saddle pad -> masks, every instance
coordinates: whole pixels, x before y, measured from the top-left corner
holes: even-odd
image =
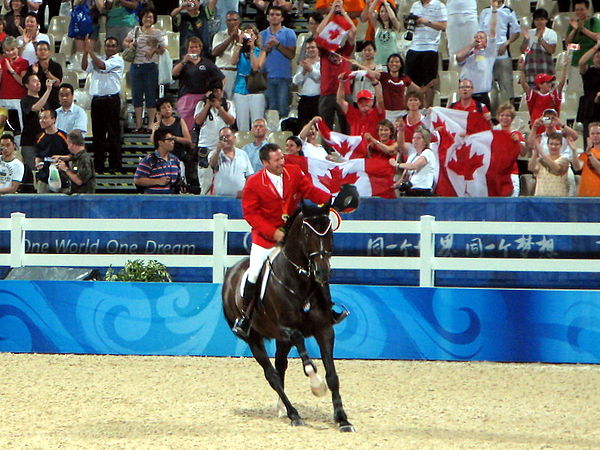
[[[271,265],[266,263],[269,261],[272,263],[281,251],[281,246],[275,246],[267,258],[267,262],[266,260],[263,264],[261,284],[260,294],[259,299],[262,300],[266,291],[271,269]],[[248,269],[242,275],[240,284],[239,289],[240,297],[243,297],[243,292],[246,281],[248,277]]]

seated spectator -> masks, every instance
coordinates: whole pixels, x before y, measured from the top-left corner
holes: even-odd
[[[248,131],[251,123],[260,118],[264,117],[265,107],[266,101],[264,92],[250,92],[247,81],[249,76],[254,72],[261,72],[264,66],[266,57],[266,52],[261,49],[260,37],[256,28],[252,25],[245,25],[240,34],[232,55],[231,61],[236,67],[236,77],[233,89],[233,99],[237,115],[237,126],[240,131]]]
[[[96,178],[93,159],[89,153],[85,150],[85,139],[80,130],[71,130],[67,136],[67,145],[71,155],[66,157],[59,156],[55,157],[58,169],[66,175],[70,181],[70,194],[79,193],[95,193],[96,187]]]
[[[206,1],[198,0],[188,0],[181,2],[181,5],[172,10],[170,15],[175,19],[179,18],[180,46],[180,58],[183,58],[186,53],[188,40],[193,37],[201,39],[202,42],[201,55],[205,57],[209,57],[213,36],[218,30],[210,30],[210,20],[215,14],[217,7],[217,0],[210,0]]]
[[[414,132],[412,144],[417,152],[409,156],[407,162],[403,163],[398,163],[393,157],[389,161],[392,166],[404,171],[401,178],[393,187],[402,188],[401,192],[406,196],[432,196],[435,178],[438,168],[438,164],[437,157],[430,148],[431,138],[429,131],[421,127]],[[404,182],[409,182],[409,184],[403,184]]]
[[[519,67],[522,71],[522,75],[520,78],[520,83],[524,91],[530,116],[530,124],[533,124],[542,114],[546,109],[552,109],[560,113],[560,109],[562,98],[562,92],[566,79],[566,74],[568,66],[568,58],[563,59],[563,68],[558,85],[554,88],[553,83],[556,79],[554,75],[542,73],[537,74],[535,78],[535,89],[531,88],[525,80],[526,76],[523,62],[519,61]],[[536,131],[540,133],[541,129]]]
[[[300,97],[298,105],[298,112],[299,126],[303,127],[314,117],[318,115],[321,84],[321,71],[319,54],[317,44],[313,38],[306,39],[306,58],[299,61],[296,73],[293,78],[293,83],[299,88],[298,93]]]
[[[244,145],[242,148],[248,156],[251,162],[254,172],[261,170],[263,166],[259,156],[259,151],[262,146],[268,143],[266,138],[267,132],[267,124],[265,118],[260,118],[253,121],[251,131],[254,137],[253,141]]]
[[[133,103],[135,114],[136,133],[150,133],[149,128],[142,128],[143,120],[143,107],[145,102],[149,126],[155,122],[156,106],[156,101],[158,93],[158,66],[159,56],[166,51],[166,43],[164,33],[160,30],[154,27],[157,19],[156,11],[145,7],[139,14],[140,27],[136,27],[137,33],[133,29],[126,37],[123,43],[124,47],[135,47],[135,58],[130,69]]]
[[[596,197],[600,196],[600,122],[593,122],[589,124],[589,141],[585,151],[572,161],[574,170],[578,171],[581,170],[581,176],[579,184],[578,196],[583,197]]]
[[[155,151],[142,159],[138,165],[134,177],[134,182],[137,187],[143,190],[143,194],[168,194],[179,193],[179,187],[181,176],[179,159],[171,153],[174,147],[175,139],[168,130],[158,129],[153,133],[153,142]]]
[[[41,97],[39,93],[41,86],[39,79],[35,73],[24,77],[24,84],[27,89],[27,95],[21,101],[21,108],[23,120],[23,126],[21,136],[21,150],[23,158],[23,162],[30,167],[36,167],[35,158],[37,142],[42,130],[40,118],[40,112],[45,109],[52,85],[50,80],[46,80],[47,86],[47,90]]]
[[[27,13],[25,20],[25,26],[20,37],[18,37],[19,51],[21,57],[28,61],[29,65],[36,63],[38,59],[35,46],[39,42],[45,42],[49,44],[50,40],[48,36],[39,32],[39,21],[37,15],[34,13]]]
[[[67,83],[64,83],[60,85],[58,96],[60,107],[56,109],[57,117],[56,127],[68,133],[74,130],[78,130],[83,134],[87,133],[88,127],[88,121],[86,113],[82,108],[74,103],[74,89],[72,85]]]
[[[38,193],[50,193],[48,181],[50,170],[50,165],[54,164],[55,156],[64,155],[69,155],[69,150],[67,144],[67,136],[63,131],[56,128],[56,111],[52,109],[44,109],[39,114],[39,124],[42,130],[36,141],[35,148],[35,166],[37,170],[38,188]],[[69,184],[68,180],[65,176],[61,176],[62,185],[61,192],[66,193],[69,191]]]
[[[400,29],[400,25],[396,15],[396,9],[386,0],[374,0],[370,2],[369,11],[369,22],[375,30],[375,44],[378,51],[375,57],[375,64],[381,65],[385,65],[390,55],[399,53],[398,45],[398,41]]]
[[[112,37],[117,40],[119,47],[119,51],[121,51],[123,42],[128,33],[138,24],[138,18],[135,13],[135,11],[139,4],[138,0],[106,0],[104,6],[106,18],[106,38]]]
[[[28,62],[19,56],[18,51],[18,45],[15,38],[8,36],[3,43],[4,55],[0,60],[0,106],[10,109],[17,110],[21,129],[23,128],[23,119],[21,110],[20,101],[27,93],[27,89],[24,87],[23,78],[27,72],[28,66]]]
[[[289,136],[286,140],[285,147],[283,151],[284,155],[288,156],[289,155],[295,155],[304,156],[302,148],[303,148],[303,143],[301,139],[297,136]]]
[[[506,131],[510,134],[513,140],[519,147],[519,152],[514,152],[514,160],[512,165],[511,178],[513,186],[513,191],[512,196],[515,197],[519,196],[520,192],[520,186],[518,162],[517,161],[519,155],[526,156],[528,148],[523,135],[520,131],[513,129],[512,123],[516,116],[516,110],[509,102],[498,106],[497,115],[498,125],[494,126],[493,129]],[[503,149],[502,156],[510,154],[509,149]],[[492,154],[492,159],[496,159],[496,155]]]
[[[190,37],[186,43],[187,49],[187,54],[173,67],[172,74],[173,78],[179,80],[179,87],[177,109],[180,116],[185,122],[190,130],[194,128],[194,111],[199,101],[204,101],[208,88],[217,82],[222,83],[225,77],[212,61],[202,55],[203,44],[199,37]]]
[[[8,35],[16,38],[20,36],[22,30],[25,26],[25,17],[27,13],[27,7],[26,3],[22,0],[10,0],[9,4],[10,8],[9,12],[4,16],[5,24],[6,22],[5,30]]]
[[[212,43],[212,56],[216,58],[216,66],[222,71],[225,76],[224,90],[228,98],[233,98],[233,88],[236,80],[237,70],[236,64],[232,63],[232,57],[235,49],[239,41],[239,35],[241,34],[240,25],[241,22],[239,14],[235,11],[229,11],[226,15],[226,29],[218,32],[214,35]]]
[[[0,194],[8,194],[17,193],[23,180],[25,168],[23,163],[17,158],[14,138],[12,134],[2,134],[0,138],[0,148],[1,152],[0,163]]]
[[[487,35],[482,31],[477,32],[473,38],[473,42],[468,46],[456,53],[456,59],[461,69],[459,78],[470,80],[473,84],[473,89],[472,98],[486,105],[489,111],[491,108],[491,104],[489,93],[491,91],[493,82],[493,70],[497,56],[496,29],[498,12],[495,6],[492,6],[492,18],[489,23],[489,27]],[[496,5],[493,0],[492,5]]]
[[[536,177],[535,196],[542,196],[563,197],[567,195],[567,173],[569,169],[569,159],[560,153],[563,145],[563,136],[557,133],[553,133],[548,136],[547,143],[549,153],[543,152],[537,140],[534,144],[532,151],[532,156],[528,163],[528,170],[532,172]]]
[[[209,164],[214,172],[213,187],[213,195],[232,196],[240,198],[247,178],[254,173],[252,166],[247,154],[242,150],[235,147],[235,135],[230,127],[223,127],[219,132],[219,141],[215,149],[209,155]]]
[[[46,80],[51,80],[52,84],[51,92],[48,98],[48,106],[53,109],[57,109],[60,105],[59,100],[59,87],[62,81],[63,73],[61,65],[50,58],[51,53],[50,44],[44,41],[40,41],[35,44],[35,50],[37,61],[30,66],[27,73],[32,73],[37,75],[41,84],[40,95],[44,94],[46,90]]]
[[[459,80],[459,100],[449,106],[452,109],[460,110],[470,112],[474,112],[482,114],[483,118],[489,122],[491,119],[491,114],[487,106],[479,101],[473,98],[473,81],[466,79]]]
[[[380,82],[376,80],[373,84],[376,94],[375,99],[370,91],[365,90],[358,92],[357,98],[356,107],[345,100],[343,83],[344,75],[339,76],[340,81],[337,93],[337,100],[338,104],[345,116],[350,128],[350,135],[361,136],[368,132],[373,135],[377,133],[377,124],[385,118],[385,111],[382,91]]]
[[[539,8],[533,12],[533,21],[534,27],[527,32],[523,34],[523,42],[521,46],[521,51],[524,56],[524,63],[523,70],[525,74],[527,84],[532,88],[536,88],[535,79],[536,75],[541,74],[554,75],[554,64],[553,57],[558,41],[558,37],[555,31],[547,27],[549,20],[548,13],[545,9]]]

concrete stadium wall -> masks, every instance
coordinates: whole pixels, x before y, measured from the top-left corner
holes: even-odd
[[[600,363],[600,293],[593,291],[506,290],[332,285],[333,300],[347,306],[353,314],[336,328],[335,357],[353,359],[386,359],[473,360],[568,363]],[[232,335],[223,317],[220,298],[220,285],[195,283],[130,283],[108,282],[0,281],[0,352],[228,356],[251,356],[248,347]],[[312,356],[320,355],[314,339],[308,339],[308,349]],[[268,347],[272,354],[275,345],[271,342]]]

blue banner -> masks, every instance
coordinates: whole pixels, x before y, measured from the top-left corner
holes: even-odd
[[[339,358],[378,359],[475,360],[568,363],[600,363],[600,293],[590,291],[501,290],[332,285],[333,301],[345,304],[351,312],[350,317],[336,327],[335,357]],[[247,345],[234,337],[223,318],[220,295],[221,285],[212,284],[27,281],[1,281],[0,286],[0,351],[7,352],[229,356],[251,356]],[[308,352],[315,357],[320,354],[313,338],[307,341]],[[269,342],[268,347],[272,356],[275,343]]]
[[[356,213],[344,216],[344,220],[417,220],[424,214],[434,215],[438,220],[557,222],[598,222],[600,218],[600,202],[593,198],[522,198],[405,198],[393,200],[371,198],[363,199]],[[29,217],[81,217],[101,220],[115,218],[210,218],[216,213],[226,213],[231,218],[241,218],[240,200],[231,198],[190,196],[100,195],[19,195],[0,198],[0,215],[8,218],[12,212],[23,212]],[[211,233],[139,233],[133,232],[28,232],[25,241],[26,252],[33,253],[174,254],[209,254],[213,251]],[[436,236],[436,254],[442,256],[536,258],[600,258],[600,240],[597,236],[572,237],[552,235],[552,230],[540,224],[539,234],[515,236],[489,236],[478,234],[476,228],[471,235]],[[454,273],[437,272],[435,285],[446,286],[577,288],[600,288],[600,277],[588,274],[522,273],[510,272],[499,273],[483,272]],[[335,236],[335,255],[414,256],[419,255],[419,239],[417,235],[387,234],[374,231],[360,234],[339,234]],[[348,284],[365,284],[418,285],[417,271],[336,270],[333,274],[333,282]],[[211,270],[169,268],[176,281],[211,281]],[[230,233],[229,252],[233,254],[247,254],[250,241],[247,233]],[[8,251],[9,233],[0,233],[0,251]]]

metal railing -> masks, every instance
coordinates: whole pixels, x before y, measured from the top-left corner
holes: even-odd
[[[0,231],[10,231],[10,253],[0,254],[0,266],[20,267],[28,266],[77,267],[93,267],[124,266],[130,259],[157,260],[169,267],[212,268],[212,282],[222,283],[225,269],[247,255],[227,255],[228,232],[249,232],[249,225],[242,219],[228,219],[227,214],[215,214],[212,219],[117,219],[103,220],[84,218],[27,218],[25,214],[16,212],[9,218],[0,219]],[[434,287],[435,270],[481,271],[554,272],[600,272],[600,259],[584,259],[453,257],[435,255],[435,239],[437,235],[473,235],[527,235],[546,234],[570,236],[600,236],[600,224],[563,222],[518,222],[436,221],[434,216],[424,215],[417,221],[378,221],[346,220],[335,233],[373,233],[374,229],[379,234],[419,234],[419,256],[332,256],[332,267],[339,269],[365,269],[419,270],[419,286]],[[195,255],[54,253],[50,254],[25,252],[25,234],[32,231],[62,232],[69,231],[102,232],[212,232],[213,255]]]

